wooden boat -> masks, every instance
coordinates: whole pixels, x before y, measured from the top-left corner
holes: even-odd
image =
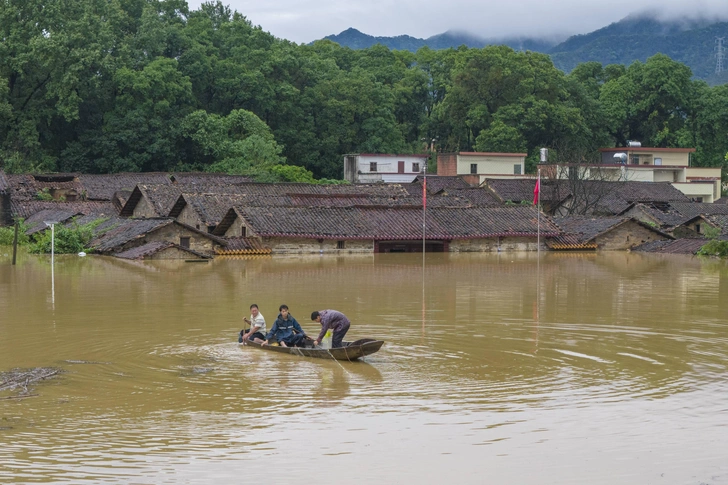
[[[264,346],[259,343],[248,341],[245,345],[271,351],[316,358],[330,359],[334,359],[342,361],[354,361],[378,351],[383,346],[384,342],[380,340],[370,339],[362,339],[352,342],[343,342],[344,346],[330,349],[325,349],[318,347],[285,347],[274,345],[268,345]]]

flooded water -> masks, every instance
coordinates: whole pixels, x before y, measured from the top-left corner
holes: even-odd
[[[0,392],[0,483],[245,483],[568,484],[728,484],[728,263],[636,254],[542,254],[539,262],[534,254],[428,254],[424,270],[421,254],[245,259],[217,259],[211,263],[131,262],[102,257],[57,256],[52,273],[49,257],[20,255],[17,266],[11,267],[9,250],[0,247],[0,373],[19,368],[55,367],[64,370],[58,377],[30,385],[26,398],[10,391]],[[387,341],[381,351],[357,363],[307,359],[237,345],[237,334],[251,302],[258,304],[270,327],[282,302],[310,334],[318,333],[309,313],[330,307],[344,312],[353,320],[348,339],[371,337]]]

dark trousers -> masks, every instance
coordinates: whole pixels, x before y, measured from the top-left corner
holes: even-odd
[[[289,338],[281,340],[287,345],[290,346],[300,347],[304,346],[304,344],[305,338],[303,334],[294,334],[289,337]]]
[[[265,335],[264,335],[260,332],[256,332],[249,336],[249,340],[253,340],[256,338],[258,338],[262,340],[265,340]],[[243,334],[243,330],[239,335],[239,343],[242,343]]]
[[[341,347],[343,346],[342,343],[344,337],[350,328],[350,324],[346,324],[339,330],[334,332],[332,338],[332,348]]]

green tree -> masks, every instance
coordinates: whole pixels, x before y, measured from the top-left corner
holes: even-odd
[[[692,73],[688,67],[672,60],[665,55],[659,54],[648,59],[646,63],[635,62],[626,70],[625,74],[607,81],[602,87],[600,98],[606,118],[606,123],[611,135],[618,145],[625,146],[628,139],[638,140],[646,145],[658,147],[678,146],[685,119],[690,108],[689,103],[692,84]]]
[[[191,155],[200,159],[207,171],[257,176],[270,171],[272,167],[283,162],[281,147],[276,143],[273,135],[267,125],[254,114],[245,110],[235,110],[225,117],[199,110],[188,115],[181,124],[181,132],[191,143]]]

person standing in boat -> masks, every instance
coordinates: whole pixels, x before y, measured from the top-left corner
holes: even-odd
[[[261,345],[268,345],[269,341],[273,338],[278,342],[280,346],[287,347],[300,347],[304,346],[304,340],[309,338],[295,318],[289,313],[289,309],[287,305],[281,305],[279,309],[280,312],[270,331],[265,337]]]
[[[265,341],[266,323],[264,317],[260,312],[257,304],[252,304],[250,307],[251,314],[250,319],[244,317],[243,319],[245,323],[249,324],[251,327],[247,333],[243,330],[241,330],[239,338],[239,343],[243,343],[250,339],[259,343]]]
[[[332,338],[332,348],[341,347],[343,339],[350,327],[350,320],[342,313],[337,310],[330,310],[314,311],[311,316],[311,320],[321,323],[321,331],[314,343],[315,347],[320,343],[326,334],[327,330],[331,329],[333,333]]]

